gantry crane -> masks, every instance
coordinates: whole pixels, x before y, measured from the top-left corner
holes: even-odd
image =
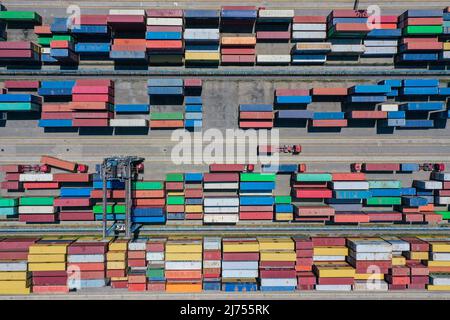
[[[125,205],[126,209],[125,214],[125,223],[120,224],[116,221],[112,228],[115,227],[115,231],[125,231],[125,238],[131,238],[132,228],[131,214],[132,204],[132,181],[136,179],[139,171],[143,169],[143,164],[144,158],[133,156],[112,156],[104,159],[100,169],[100,173],[102,181],[103,197],[103,238],[108,237],[107,222],[107,201],[108,195],[107,190],[107,183],[110,181],[118,181],[125,182]]]

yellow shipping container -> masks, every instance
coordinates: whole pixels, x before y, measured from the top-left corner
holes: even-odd
[[[384,280],[384,274],[377,274],[373,273],[361,274],[355,273],[354,279],[357,280],[369,280],[367,279],[376,280]]]
[[[295,250],[295,245],[293,240],[286,238],[287,239],[279,238],[280,239],[274,238],[258,238],[259,245],[259,249],[260,251],[267,250]]]
[[[107,264],[107,269],[110,270],[121,270],[126,268],[126,263],[123,261],[108,261]]]
[[[113,277],[112,276],[111,281],[127,281],[128,279],[127,275],[126,277]]]
[[[427,285],[427,290],[432,291],[450,291],[450,285]]]
[[[20,294],[30,294],[31,290],[27,281],[0,281],[0,295],[3,294],[9,295]]]
[[[263,261],[296,261],[296,255],[295,251],[293,252],[285,252],[261,251],[260,254],[260,260]]]
[[[445,42],[443,45],[443,49],[447,51],[448,50],[450,50],[450,42]]]
[[[314,247],[313,252],[314,256],[319,255],[339,256],[347,256],[348,254],[348,248],[344,247]]]
[[[293,220],[293,214],[291,213],[276,213],[275,220],[278,221],[289,221]]]
[[[28,266],[28,270],[31,271],[65,271],[66,269],[66,263],[61,263],[55,262],[53,263],[29,263]]]
[[[185,54],[185,60],[187,61],[191,60],[196,61],[219,61],[220,59],[220,53],[218,52],[192,52],[186,51]]]
[[[438,253],[446,252],[450,252],[450,243],[446,242],[442,242],[438,243],[431,243],[431,251],[434,252],[440,252]]]
[[[107,252],[106,257],[107,261],[125,261],[126,259],[126,252],[124,251],[114,251],[110,252]]]
[[[201,205],[186,205],[185,208],[186,213],[202,213],[203,211],[203,206]]]
[[[170,253],[168,252],[175,253],[202,253],[203,249],[202,244],[176,243],[177,244],[172,243],[166,243],[166,253]]]
[[[257,242],[224,242],[222,246],[223,248],[223,252],[259,252],[259,243]]]
[[[109,244],[109,251],[126,251],[128,246],[128,241],[126,242],[121,242],[117,241]]]
[[[434,261],[428,260],[430,261],[426,261],[426,265],[432,267],[450,267],[450,261]]]
[[[429,256],[429,252],[409,252],[410,259],[413,260],[428,260]]]
[[[12,271],[10,272],[0,272],[0,281],[6,281],[4,280],[13,281],[11,280],[20,281],[24,281],[28,279],[31,275],[29,272],[23,271]]]
[[[30,254],[32,255],[28,255],[28,261],[29,263],[36,262],[42,262],[40,263],[49,262],[66,262],[66,255],[64,254]]]
[[[248,45],[246,46],[256,45],[256,37],[252,36],[241,37],[223,36],[221,39],[221,44],[226,46],[227,45]]]
[[[172,252],[168,253],[166,252],[165,256],[165,260],[168,261],[201,261],[202,259],[202,253],[184,253]]]
[[[30,255],[35,254],[66,254],[67,250],[68,244],[34,244],[29,247],[29,253]]]
[[[318,276],[321,277],[336,278],[343,277],[350,278],[354,278],[355,274],[355,269],[351,267],[318,267]]]
[[[402,266],[406,265],[406,258],[402,256],[393,256],[392,259],[392,265],[397,266]]]
[[[166,193],[168,194],[166,195],[171,196],[184,196],[184,192],[175,191],[171,191]]]

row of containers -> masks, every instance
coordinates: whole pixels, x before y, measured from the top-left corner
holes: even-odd
[[[45,129],[56,128],[66,128],[70,130],[88,127],[99,128],[112,127],[118,132],[132,128],[141,129],[146,132],[150,129],[166,129],[185,128],[189,130],[202,129],[202,80],[197,78],[177,79],[170,79],[150,79],[147,83],[148,102],[140,104],[126,104],[116,103],[114,81],[105,79],[93,79],[37,81],[8,80],[3,83],[3,88],[0,97],[0,112],[11,113],[19,113],[28,112],[40,115],[38,126]]]
[[[0,294],[9,295],[39,293],[66,293],[110,286],[114,289],[126,289],[130,291],[154,291],[171,293],[186,292],[195,293],[205,291],[244,292],[261,291],[370,291],[409,290],[450,291],[450,240],[448,236],[370,237],[307,237],[303,236],[226,238],[216,237],[137,238],[131,241],[118,239],[101,239],[94,237],[61,237],[36,238],[6,238],[0,240]]]
[[[110,60],[119,65],[184,65],[189,66],[256,65],[323,64],[328,61],[347,61],[362,58],[388,58],[392,64],[446,64],[450,59],[450,9],[410,9],[399,15],[372,16],[365,10],[334,9],[327,15],[316,15],[289,9],[269,9],[250,6],[224,6],[220,10],[144,9],[131,10],[111,9],[108,14],[81,14],[77,19],[56,17],[43,24],[42,18],[36,12],[20,11],[8,11],[3,7],[0,13],[0,33],[4,41],[0,43],[0,61],[10,65],[25,62],[62,65],[77,64],[82,60]],[[25,28],[31,28],[38,41],[7,41],[7,27],[10,23],[15,28],[21,25]]]
[[[139,178],[132,182],[132,198],[131,219],[134,224],[164,224],[169,220],[200,221],[205,224],[232,224],[254,221],[335,224],[391,223],[422,224],[446,223],[450,216],[450,173],[434,171],[429,174],[429,179],[418,179],[417,175],[428,176],[427,172],[417,172],[423,168],[416,163],[365,163],[353,165],[361,168],[359,172],[305,172],[306,165],[284,164],[278,166],[262,165],[261,172],[249,171],[248,165],[212,164],[208,173],[193,172],[189,173],[169,173],[164,180],[143,180]],[[5,176],[0,188],[5,196],[0,199],[0,217],[6,221],[11,220],[26,223],[56,223],[62,221],[101,221],[103,217],[103,183],[97,167],[97,173],[87,173],[87,166],[48,156],[43,156],[39,165],[2,165],[0,170]],[[106,216],[108,221],[122,221],[126,220],[125,187],[123,181],[107,181],[107,199]],[[410,181],[396,179],[394,174],[400,174]]]
[[[375,126],[384,132],[392,131],[396,129],[418,129],[445,128],[449,115],[448,110],[449,84],[431,79],[394,79],[382,80],[375,84],[360,84],[349,87],[317,87],[310,89],[298,89],[276,88],[274,95],[274,101],[270,104],[239,104],[239,127],[243,129],[269,129],[275,127],[307,127],[314,130],[334,130],[346,127],[366,127]],[[12,115],[12,119],[18,118],[18,114],[25,112],[33,113],[40,117],[39,126],[47,129],[64,127],[70,130],[86,127],[96,128],[107,127],[116,128],[116,134],[131,128],[142,129],[146,133],[150,129],[168,129],[185,128],[189,130],[200,130],[203,126],[202,80],[197,78],[180,79],[174,78],[150,79],[147,82],[148,104],[127,104],[115,103],[115,81],[103,79],[94,79],[34,81],[12,80],[5,81],[0,96],[0,112]],[[309,104],[313,108],[326,109],[327,111],[308,110]]]
[[[450,94],[450,87],[446,84],[441,84],[438,79],[390,79],[380,81],[376,84],[360,84],[349,87],[317,87],[310,89],[297,89],[279,88],[275,90],[273,104],[239,104],[239,128],[268,129],[275,127],[308,127],[312,129],[337,129],[347,127],[376,126],[386,132],[396,129],[417,129],[444,128],[449,115],[448,110],[448,98]],[[308,105],[319,106],[326,106],[334,103],[333,111],[320,111],[308,110]]]

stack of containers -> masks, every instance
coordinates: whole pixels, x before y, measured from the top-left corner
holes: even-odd
[[[24,172],[23,166],[19,165],[3,165],[1,166],[0,167],[0,172],[4,172],[4,179],[5,180],[0,183],[0,188],[5,189],[9,192],[10,191],[17,191],[22,189],[22,185],[19,180],[20,178],[20,174]]]
[[[72,241],[57,238],[47,240],[43,239],[33,244],[29,247],[28,262],[28,270],[32,272],[33,286],[33,293],[68,293],[69,291],[66,259],[68,247]]]
[[[447,291],[450,287],[448,272],[450,269],[450,242],[446,241],[429,241],[430,247],[429,260],[425,262],[429,269],[430,277],[430,283],[427,287],[428,290],[433,291]]]
[[[314,262],[313,271],[317,278],[317,282],[315,289],[319,291],[351,291],[354,283],[355,269],[349,265],[346,261],[348,254],[348,249],[345,245],[346,243],[346,239],[342,237],[312,237],[313,247],[313,260]]]
[[[185,24],[184,36],[185,44],[185,65],[216,66],[220,64],[220,37],[219,22],[220,18],[219,11],[215,10],[184,10]]]
[[[147,279],[147,291],[165,291],[166,286],[165,271],[165,248],[166,238],[149,238],[146,246],[146,250],[147,272],[146,271]]]
[[[347,174],[349,175],[332,174],[333,181],[328,184],[329,188],[333,190],[333,199],[326,202],[334,202],[334,207],[336,212],[333,218],[334,223],[354,223],[369,222],[369,216],[361,212],[360,204],[363,199],[367,199],[371,197],[371,194],[369,190],[369,183],[364,180],[364,175],[357,175]],[[351,209],[347,211],[341,211],[339,205],[348,205],[347,209]],[[355,212],[351,211],[356,208]],[[339,210],[336,210],[337,206]]]
[[[67,268],[69,289],[99,288],[107,285],[106,281],[105,266],[105,257],[108,245],[108,243],[100,240],[88,238],[87,239],[79,238],[77,241],[70,244],[67,250],[67,260],[68,264]]]
[[[42,98],[32,94],[16,94],[6,93],[4,94],[0,94],[0,112],[29,112],[40,111],[42,103]]]
[[[132,222],[139,223],[163,223],[166,221],[165,212],[165,196],[164,183],[161,181],[132,181],[132,188],[133,205],[132,214]]]
[[[50,55],[50,50],[49,46],[52,39],[52,33],[49,25],[42,25],[38,26],[34,26],[34,32],[37,36],[37,44],[41,46],[41,58],[42,62],[50,61],[54,62],[57,62],[56,59],[51,58]]]
[[[91,15],[81,14],[78,21],[73,21],[72,24],[71,31],[73,35],[77,36],[77,42],[75,45],[75,51],[80,57],[80,59],[84,58],[89,59],[101,59],[108,58],[111,47],[110,41],[111,38],[110,29],[107,22],[108,16],[106,15],[97,15],[95,14]]]
[[[203,220],[203,173],[185,173],[185,188],[184,192],[185,198],[185,220]]]
[[[401,240],[408,242],[410,246],[410,250],[403,253],[407,261],[406,261],[408,266],[416,265],[420,265],[422,263],[426,263],[429,258],[429,254],[430,246],[428,242],[419,239],[415,237],[402,237]],[[433,273],[435,271],[439,271],[439,267],[435,269],[431,266],[428,265],[429,273]],[[448,270],[444,271],[447,272]]]
[[[237,65],[250,64],[254,64],[256,60],[256,39],[253,33],[258,10],[253,6],[223,6],[221,9],[221,30],[222,35],[221,44],[222,44],[221,51],[222,56],[221,58],[222,64],[233,64]],[[235,36],[231,36],[231,34],[239,34],[239,37]]]
[[[277,10],[259,8],[258,15],[256,27],[256,37],[258,41],[267,42],[289,42],[291,37],[291,26],[292,20],[294,16],[294,10]]]
[[[18,209],[19,199],[17,198],[6,198],[0,197],[0,219],[5,219],[17,217],[18,213]]]
[[[147,18],[146,39],[146,43],[149,60],[150,65],[169,65],[179,65],[183,64],[183,10],[179,9],[150,9],[146,11]]]
[[[401,181],[397,180],[368,180],[369,190],[371,194],[371,198],[365,199],[365,206],[386,206],[401,205],[402,186]]]
[[[362,43],[362,38],[368,34],[370,30],[367,22],[368,20],[368,15],[366,10],[349,10],[343,9],[341,10],[334,10],[327,16],[327,35],[332,45],[330,54],[341,58],[341,56],[355,56],[357,57],[365,52],[365,47]]]
[[[185,220],[185,210],[184,179],[184,173],[170,173],[166,175],[166,202],[167,220]]]
[[[273,128],[274,115],[273,110],[273,105],[269,104],[239,104],[239,127],[243,129],[253,128],[254,129],[268,129]]]
[[[308,64],[317,63],[326,63],[327,54],[331,51],[331,43],[327,42],[322,42],[326,40],[327,18],[326,16],[294,16],[292,30],[292,41],[299,42],[292,48],[292,63]]]
[[[29,249],[29,247],[37,241],[37,239],[31,238],[13,238],[9,239],[2,239],[0,242],[0,293],[10,295],[19,294],[27,294],[31,293],[31,274],[28,270],[27,258]]]
[[[167,292],[202,292],[202,264],[203,242],[202,238],[181,238],[179,239],[169,239],[166,244],[165,277],[167,279],[166,288]]]
[[[260,262],[259,266],[260,274],[260,291],[294,291],[297,286],[297,280],[295,266],[297,261],[294,241],[290,238],[258,238],[260,253]]]
[[[0,61],[12,63],[18,62],[16,63],[30,62],[35,63],[40,61],[40,46],[30,41],[2,41],[0,44]],[[0,11],[0,15],[1,13],[4,11]]]
[[[29,223],[34,223],[38,222],[43,223],[52,223],[56,221],[56,207],[54,207],[54,197],[20,197],[18,210],[19,216],[19,221]]]
[[[38,94],[44,97],[44,103],[42,106],[42,111],[41,118],[39,121],[39,127],[72,127],[73,123],[72,106],[66,101],[70,101],[72,94],[72,89],[76,82],[72,80],[68,80],[66,81],[41,81],[41,85],[38,90]],[[52,102],[58,102],[57,104]]]
[[[155,105],[163,105],[165,109],[169,103],[173,105],[182,103],[182,99],[184,94],[183,85],[183,79],[149,79],[147,83],[148,89],[148,93],[150,100],[151,107],[150,124],[151,128],[163,129],[184,128],[184,117],[183,112],[157,112]]]
[[[110,280],[110,284],[112,288],[127,288],[128,284],[127,269],[127,258],[128,240],[122,240],[118,239],[109,243],[108,250],[106,257],[106,268],[107,266],[106,277]]]
[[[312,271],[314,253],[312,240],[308,237],[294,237],[295,246],[296,254],[296,261],[295,268],[297,279],[297,290],[313,290],[316,283],[316,277]]]
[[[446,172],[433,172],[430,179],[440,181],[442,184],[442,189],[434,191],[434,204],[438,206],[444,205],[447,207],[450,203],[450,174]],[[440,211],[435,211],[435,214],[439,214],[443,219],[447,219],[448,217],[447,211],[443,211],[439,210]]]
[[[203,112],[202,103],[202,96],[201,98],[202,90],[202,80],[194,78],[192,79],[184,79],[184,92],[185,96],[184,100],[185,108],[185,128],[189,130],[201,130],[203,123],[203,117],[202,110]]]
[[[328,173],[294,173],[291,180],[292,192],[292,197],[297,200],[302,202],[304,202],[295,206],[295,221],[308,222],[326,222],[331,220],[335,213],[334,207],[323,205],[323,199],[328,199],[332,198],[332,191],[327,188],[327,183],[332,180],[332,175]],[[306,202],[313,202],[313,204],[309,204]]]
[[[73,114],[73,127],[105,127],[109,126],[109,119],[113,117],[112,111],[114,110],[114,81],[103,79],[96,79],[92,80],[88,79],[79,79],[81,80],[76,80],[75,85],[72,89],[72,101],[71,106],[75,111]]]
[[[59,207],[59,221],[91,221],[95,220],[92,210],[92,201],[90,196],[92,189],[91,187],[61,187],[60,192],[60,196],[54,200],[55,207]],[[65,174],[61,174],[55,173],[54,176],[55,180],[59,181],[63,180],[66,182],[76,184],[82,180],[89,182],[90,180],[90,175],[81,173],[79,174],[72,174],[80,177],[74,178],[64,177]]]
[[[307,110],[306,109],[308,104],[312,102],[312,98],[310,94],[310,90],[306,89],[276,89],[275,94],[275,107],[280,109],[277,115],[278,119],[285,119],[294,120],[298,127],[299,123],[300,124],[298,120],[300,120],[306,124],[307,119],[312,119],[312,112]],[[287,109],[289,110],[282,110]]]
[[[446,40],[443,44],[443,50],[440,54],[440,61],[449,61],[450,59],[450,30],[450,9],[446,8],[444,11],[443,16],[443,36],[444,36]]]
[[[217,223],[237,223],[239,220],[239,198],[237,195],[237,191],[239,188],[239,177],[238,172],[245,172],[245,165],[212,164],[210,167],[210,173],[204,173],[204,211],[203,222],[208,224]]]
[[[139,9],[131,10],[115,9],[111,9],[107,18],[108,25],[111,27],[113,34],[113,45],[111,46],[110,59],[120,63],[137,63],[148,64],[148,59],[146,43],[144,36],[146,25],[146,14],[145,10]]]
[[[417,63],[438,61],[439,55],[442,51],[443,47],[442,43],[437,39],[443,32],[443,10],[424,10],[416,9],[404,12],[399,18],[399,27],[402,28],[403,36],[399,49],[400,54],[397,57],[396,62],[403,63]]]
[[[405,266],[407,262],[406,263],[406,259],[402,253],[410,250],[410,244],[407,242],[398,238],[399,237],[383,237],[383,239],[391,244],[392,248],[392,266]]]
[[[222,242],[220,237],[204,237],[203,242],[203,291],[221,291],[221,271],[222,255],[221,244]]]
[[[256,238],[222,238],[222,291],[229,292],[242,292],[257,291],[258,289],[257,279],[259,275],[258,269],[259,255],[259,244]]]
[[[147,238],[138,238],[134,240],[129,242],[128,245],[127,259],[128,267],[127,271],[128,277],[128,291],[147,291],[147,265],[146,258]]]
[[[107,203],[106,216],[108,221],[125,220],[125,206],[124,204],[125,194],[124,190],[125,186],[124,182],[121,182],[117,180],[110,180],[106,182],[107,194]],[[103,219],[103,206],[101,200],[103,196],[102,193],[103,182],[99,172],[100,168],[98,165],[97,172],[93,176],[93,189],[91,192],[91,198],[95,200],[96,203],[93,206],[93,212],[95,216],[95,220],[99,221]]]
[[[53,38],[50,42],[50,58],[57,60],[61,64],[69,64],[78,63],[79,57],[75,52],[74,40],[72,36],[70,36],[70,40],[57,40]],[[50,26],[50,29],[53,35],[57,34],[62,35],[66,35],[70,33],[68,21],[69,18],[59,18],[55,17],[53,22]]]
[[[273,220],[274,216],[273,209],[274,202],[273,191],[275,188],[276,174],[272,173],[240,173],[239,200],[240,205],[239,216],[239,220]]]
[[[384,278],[392,266],[392,245],[388,242],[379,238],[347,238],[347,245],[350,249],[347,261],[351,266],[355,268],[355,277],[354,290],[362,291],[369,290],[385,291],[388,289],[388,285],[384,280]]]
[[[291,221],[294,219],[293,214],[294,208],[292,204],[292,197],[290,196],[284,196],[280,195],[274,197],[274,201],[275,203],[274,208],[275,218],[274,216],[275,221]]]
[[[364,40],[364,44],[365,50],[362,57],[393,57],[397,52],[398,40],[401,36],[401,29],[397,29],[397,24],[398,16],[394,15],[383,15],[379,17],[379,21],[375,21],[376,19],[367,22],[370,28],[369,32]]]

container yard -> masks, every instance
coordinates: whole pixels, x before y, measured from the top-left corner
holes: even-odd
[[[197,300],[259,301],[268,304],[277,300],[450,300],[450,129],[450,11],[449,2],[359,1],[314,2],[285,0],[232,2],[196,1],[111,1],[107,2],[6,0],[0,4],[0,300]]]

